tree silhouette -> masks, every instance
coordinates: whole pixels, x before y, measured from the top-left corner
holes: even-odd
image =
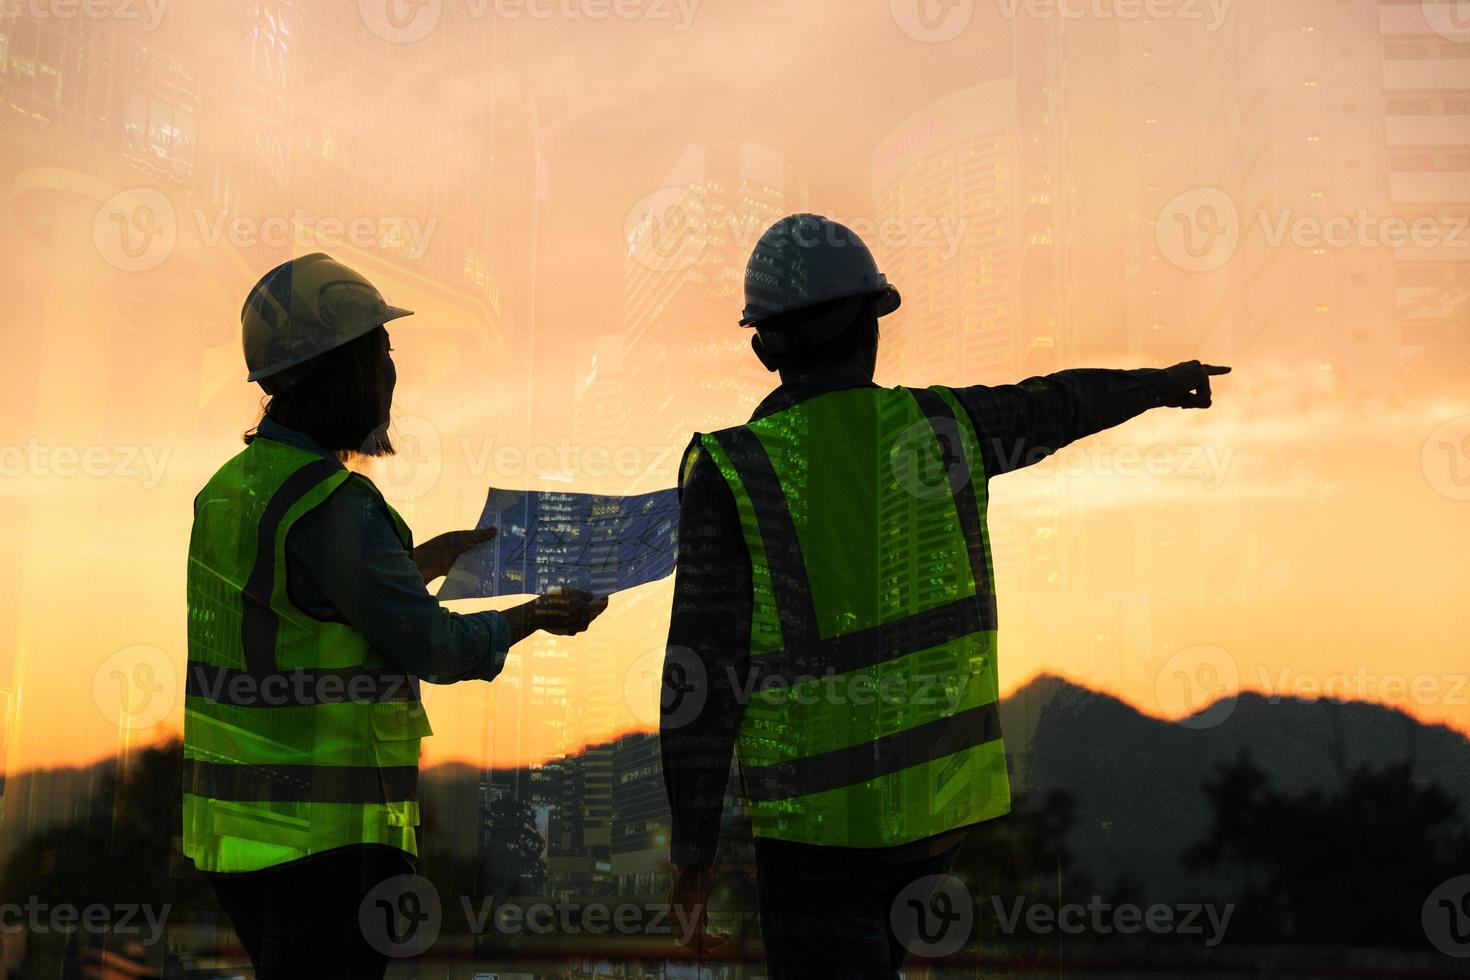
[[[170,926],[189,919],[198,911],[214,909],[215,901],[207,883],[179,853],[182,821],[180,802],[182,742],[174,740],[136,752],[99,770],[95,788],[73,820],[31,833],[0,870],[0,902],[24,903],[32,898],[46,906],[84,908],[93,904],[151,906],[157,915],[167,914]],[[78,946],[101,946],[154,962],[161,962],[163,948],[141,949],[131,936],[105,934],[88,937],[77,931],[69,937],[49,932],[28,936],[26,966],[38,976],[73,969]]]
[[[493,801],[490,806],[483,854],[487,892],[496,896],[539,894],[545,883],[546,869],[541,857],[545,842],[536,828],[534,811],[530,805],[514,797],[506,796]]]
[[[1212,831],[1183,855],[1186,868],[1223,870],[1236,886],[1232,939],[1245,942],[1280,942],[1421,947],[1426,942],[1419,915],[1424,900],[1438,884],[1470,868],[1470,836],[1457,802],[1436,785],[1416,780],[1411,762],[1380,769],[1358,766],[1335,790],[1277,793],[1266,774],[1243,751],[1232,764],[1222,764],[1204,788],[1214,810]]]

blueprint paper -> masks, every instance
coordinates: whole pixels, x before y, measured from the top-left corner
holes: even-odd
[[[675,567],[678,519],[677,491],[670,489],[632,496],[597,495],[551,491],[520,491],[491,488],[477,527],[497,527],[494,539],[463,554],[455,563],[437,595],[443,600],[519,594],[544,594],[553,587],[578,588],[602,597],[671,575]]]

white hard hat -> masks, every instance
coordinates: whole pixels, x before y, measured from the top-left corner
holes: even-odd
[[[314,253],[285,262],[265,274],[248,295],[241,313],[243,345],[249,381],[257,381],[270,393],[290,386],[300,373],[291,370],[329,351],[349,343],[393,319],[411,315],[412,311],[387,305],[379,291],[365,277],[323,253]]]
[[[825,217],[812,214],[794,214],[780,220],[765,232],[753,250],[745,275],[745,306],[740,326],[758,326],[769,317],[838,299],[871,296],[878,296],[877,313],[881,318],[897,309],[902,301],[898,292],[879,271],[870,250],[852,230]]]

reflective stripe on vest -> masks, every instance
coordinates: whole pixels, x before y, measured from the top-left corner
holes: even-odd
[[[354,476],[331,459],[260,437],[217,472],[196,500],[188,576],[189,658],[186,679],[184,794],[184,851],[204,871],[253,871],[353,843],[382,843],[416,854],[418,757],[421,737],[431,733],[419,697],[418,680],[392,665],[346,623],[320,621],[294,607],[287,592],[285,545],[291,526]],[[397,513],[388,508],[406,548],[412,540]]]
[[[878,847],[914,841],[1009,812],[1009,787],[997,708],[996,617],[983,519],[984,479],[972,423],[947,390],[856,389],[822,395],[738,428],[698,437],[734,492],[752,564],[755,599],[746,705],[738,742],[743,790],[756,835],[835,846]],[[940,458],[944,473],[934,490],[905,488],[890,458],[905,440]],[[870,509],[840,510],[848,499],[862,500]]]

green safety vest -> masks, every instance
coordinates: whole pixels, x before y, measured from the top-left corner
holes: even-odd
[[[735,428],[696,436],[684,469],[686,477],[699,450],[707,452],[733,492],[751,562],[753,587],[749,677],[733,678],[745,700],[737,747],[744,801],[757,836],[822,845],[873,848],[907,843],[1004,815],[1010,808],[1009,780],[998,716],[995,601],[986,523],[986,485],[977,432],[949,389],[860,388],[822,394]]]
[[[292,525],[350,479],[372,484],[331,459],[267,438],[258,438],[217,472],[196,498],[187,577],[188,645],[183,782],[183,850],[202,871],[249,872],[351,844],[382,843],[416,855],[418,761],[421,737],[431,734],[415,678],[396,668],[347,623],[318,620],[293,605],[287,592],[285,544]],[[410,548],[411,533],[390,507],[401,540]]]

